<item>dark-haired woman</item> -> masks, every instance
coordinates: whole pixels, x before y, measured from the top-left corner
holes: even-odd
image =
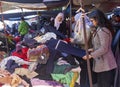
[[[113,73],[116,67],[117,67],[115,59],[111,49],[112,33],[112,28],[110,23],[106,17],[105,16],[103,12],[97,9],[93,11],[89,14],[90,19],[95,27],[96,30],[95,31],[93,34],[92,39],[93,48],[88,50],[90,51],[90,55],[89,53],[89,59],[93,58],[93,71],[97,73],[97,79],[98,87],[111,87],[111,86],[113,82],[114,77],[114,73]],[[88,58],[85,56],[82,58],[86,60]]]

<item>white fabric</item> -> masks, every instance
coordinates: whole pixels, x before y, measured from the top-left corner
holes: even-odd
[[[55,19],[54,22],[54,28],[55,26],[58,31],[60,25],[64,19],[64,14],[62,13],[58,13],[58,14]],[[62,21],[58,21],[58,17],[61,17],[62,19]]]
[[[74,31],[74,42],[78,44],[85,44],[84,37],[84,31],[83,24],[82,15],[81,17],[82,13],[79,13],[75,15],[75,19],[76,23]],[[84,16],[85,22],[86,27],[85,25],[86,29],[87,38],[89,41],[90,35],[90,27],[91,23],[88,17],[86,15]]]
[[[35,37],[34,39],[38,42],[40,43],[44,43],[52,38],[57,39],[56,33],[55,35],[53,32],[48,32],[44,35]]]
[[[31,63],[27,61],[25,61],[22,59],[16,56],[11,56],[4,58],[0,63],[0,68],[5,69],[6,67],[7,61],[11,59],[12,60],[14,60],[17,64],[21,65],[25,64],[29,65]]]
[[[69,65],[70,65],[67,61],[63,60],[58,60],[57,65],[66,65],[64,64]]]

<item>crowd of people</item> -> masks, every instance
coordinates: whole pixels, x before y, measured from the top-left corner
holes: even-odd
[[[56,79],[62,82],[63,79],[61,79],[62,75],[58,77],[56,73],[52,73],[56,70],[57,72],[56,64],[65,62],[64,65],[67,64],[68,67],[65,66],[64,71],[62,68],[62,74],[65,74],[72,71],[74,75],[78,75],[75,81],[73,81],[73,84],[69,84],[72,82],[65,83],[71,87],[90,87],[89,78],[88,79],[87,61],[85,60],[89,59],[90,60],[90,64],[92,75],[93,84],[97,83],[97,87],[119,87],[120,85],[119,83],[120,77],[118,77],[120,73],[119,60],[120,62],[120,41],[120,9],[118,8],[113,10],[113,14],[111,18],[112,19],[108,19],[105,14],[101,10],[97,9],[95,9],[88,14],[85,14],[87,13],[81,11],[73,16],[71,22],[72,24],[70,28],[70,21],[66,21],[65,14],[61,12],[57,14],[57,16],[51,20],[49,19],[51,18],[38,17],[38,22],[30,25],[25,21],[24,17],[21,17],[21,21],[18,25],[14,24],[10,32],[7,32],[7,28],[5,34],[8,36],[7,39],[12,45],[7,45],[13,48],[9,49],[9,52],[10,50],[9,56],[16,56],[22,59],[27,62],[22,65],[22,67],[29,69],[30,71],[34,71],[38,73],[37,78],[43,78],[47,76],[47,78],[56,80]],[[89,55],[87,56],[86,54],[84,32],[84,27],[83,23],[86,23],[85,24],[88,48]],[[0,45],[1,51],[5,51],[7,54],[6,48],[2,50],[2,42]],[[12,75],[12,72],[13,74],[15,69],[10,72],[8,68],[4,68],[7,69]],[[5,44],[4,37],[0,38]],[[3,56],[4,55],[0,54],[2,56],[1,61],[4,60]],[[43,44],[44,46],[49,48],[44,50],[43,52],[44,47]],[[2,68],[2,62],[0,62],[0,68]],[[20,77],[25,80],[26,80],[26,76],[25,78],[21,76]],[[26,81],[30,84],[30,79]],[[18,36],[17,38],[13,38],[15,37],[13,35]],[[15,61],[14,58],[10,59]],[[68,74],[72,75],[71,73]],[[9,37],[11,36],[12,38]],[[84,22],[83,21],[84,18]]]

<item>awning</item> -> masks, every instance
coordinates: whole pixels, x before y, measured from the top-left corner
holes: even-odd
[[[82,4],[83,4],[85,9],[89,10],[94,9],[94,7],[101,9],[103,12],[109,12],[113,10],[116,6],[120,6],[120,0],[81,0],[83,1]],[[72,0],[72,3],[73,7],[79,8],[80,6],[80,0]]]
[[[21,12],[18,12],[18,13],[9,13],[9,14],[3,14],[4,17],[4,20],[11,20],[11,21],[14,21],[17,18],[17,20],[20,20],[21,19],[22,13]],[[39,15],[43,16],[43,17],[55,17],[60,11],[40,11],[40,12],[38,11]],[[33,12],[23,12],[24,15],[24,17],[29,16],[29,15],[37,15],[37,12],[36,11],[33,11]],[[1,21],[1,17],[0,17],[0,21]],[[1,15],[0,16],[1,16]]]
[[[60,7],[64,6],[68,4],[69,0],[1,0],[1,2],[4,6],[4,4],[8,4],[12,6],[13,7],[17,7],[29,9],[34,10],[47,10]],[[4,10],[4,7],[3,8]]]

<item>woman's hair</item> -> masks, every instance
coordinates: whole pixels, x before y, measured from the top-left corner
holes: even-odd
[[[101,27],[105,27],[110,30],[113,35],[113,31],[112,24],[110,21],[111,20],[108,20],[104,13],[98,9],[94,10],[88,15],[90,18],[96,19],[94,20],[98,21],[98,26]]]

